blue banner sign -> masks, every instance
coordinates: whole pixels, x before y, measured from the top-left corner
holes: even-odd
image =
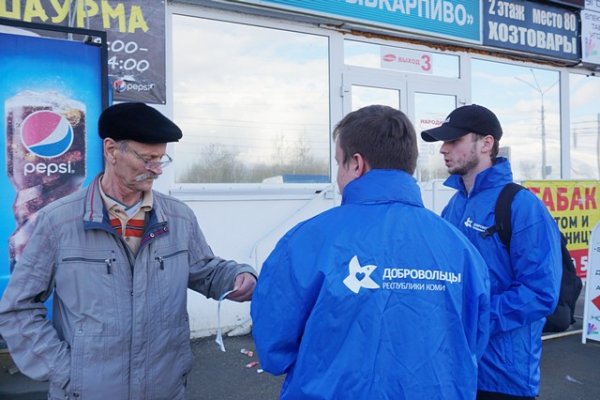
[[[264,5],[270,5],[288,10],[304,12],[308,10],[311,14],[337,18],[345,21],[358,23],[390,29],[424,33],[429,35],[476,43],[481,43],[480,2],[475,0],[450,1],[446,0],[300,0],[240,0],[243,2]]]
[[[577,14],[573,11],[540,3],[536,3],[520,0],[503,1],[499,0],[485,0],[483,4],[484,35],[483,45],[542,55],[554,58],[575,61],[579,59],[580,55],[578,40],[579,31]]]

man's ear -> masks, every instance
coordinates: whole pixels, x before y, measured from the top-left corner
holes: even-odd
[[[359,153],[355,153],[352,157],[352,168],[353,174],[355,178],[358,178],[364,175],[364,174],[370,170],[370,168],[366,159]]]
[[[494,144],[494,140],[493,136],[489,135],[487,135],[482,138],[481,143],[482,141],[482,147],[481,149],[482,153],[490,153],[492,150]]]
[[[112,139],[106,137],[103,141],[103,145],[104,157],[110,164],[114,163],[114,158],[115,160],[114,154],[118,147],[118,146],[117,142]]]

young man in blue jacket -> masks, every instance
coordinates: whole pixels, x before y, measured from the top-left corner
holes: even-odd
[[[443,217],[461,230],[485,258],[490,272],[491,304],[490,339],[479,365],[478,400],[501,399],[532,399],[539,394],[541,343],[541,335],[545,319],[553,310],[557,302],[562,273],[559,231],[553,219],[541,201],[528,190],[519,190],[512,203],[512,237],[509,250],[504,246],[497,234],[489,235],[481,234],[496,223],[494,212],[496,201],[502,188],[513,180],[508,159],[497,157],[502,130],[499,120],[493,112],[479,105],[466,105],[453,111],[441,126],[421,132],[424,141],[444,141],[440,151],[451,176],[446,180],[445,185],[458,190],[442,213]]]
[[[402,112],[386,106],[373,105],[348,114],[334,130],[338,168],[337,181],[342,197],[342,204],[296,226],[283,237],[263,265],[251,305],[254,339],[263,369],[274,374],[287,374],[281,393],[280,399],[343,399],[366,400],[389,399],[425,399],[472,400],[476,394],[477,362],[487,342],[489,318],[489,280],[485,263],[476,250],[456,229],[423,206],[419,189],[413,177],[418,152],[416,135],[412,124]]]

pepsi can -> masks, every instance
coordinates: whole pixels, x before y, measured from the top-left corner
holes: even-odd
[[[79,189],[84,181],[85,175],[86,134],[85,129],[86,109],[82,103],[55,92],[39,92],[23,91],[5,101],[5,111],[7,152],[6,156],[8,177],[16,192],[13,208],[17,227],[9,240],[9,253],[12,269],[29,237],[30,224],[40,209],[51,202]]]

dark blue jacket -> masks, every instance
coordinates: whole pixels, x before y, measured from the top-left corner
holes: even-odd
[[[487,341],[489,317],[489,284],[485,263],[475,249],[456,229],[423,206],[418,186],[412,177],[404,172],[389,170],[374,170],[348,184],[344,190],[342,204],[298,225],[284,236],[263,265],[252,301],[253,334],[262,367],[273,374],[288,373],[281,392],[281,399],[351,399],[356,400],[401,399],[475,399],[478,359]]]
[[[480,362],[478,386],[480,390],[504,393],[517,396],[535,396],[539,393],[541,345],[541,334],[545,319],[553,310],[557,302],[562,274],[559,231],[556,224],[542,202],[531,192],[524,190],[517,193],[512,204],[512,238],[509,253],[496,234],[483,238],[481,231],[494,224],[494,212],[496,200],[503,186],[512,181],[512,173],[508,160],[499,157],[495,165],[478,174],[471,192],[467,194],[461,177],[453,174],[444,184],[458,190],[442,213],[443,217],[461,230],[478,249],[488,265],[490,274],[491,300],[490,342]]]

